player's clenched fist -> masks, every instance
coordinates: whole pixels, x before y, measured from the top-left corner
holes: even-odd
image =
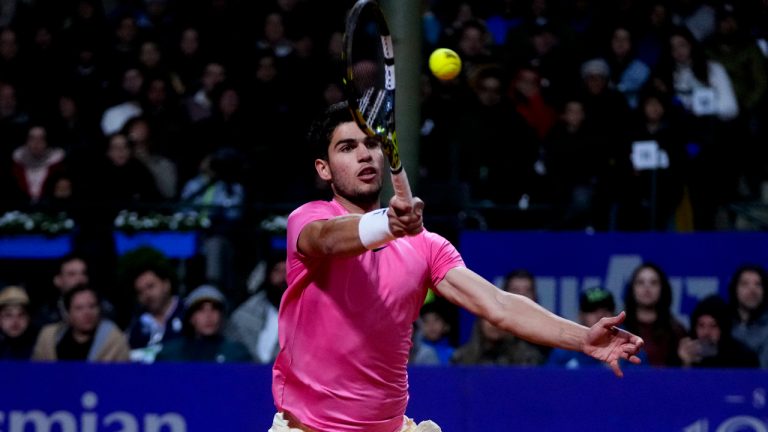
[[[388,212],[389,224],[390,232],[396,237],[402,237],[406,235],[414,235],[420,233],[423,229],[423,214],[424,202],[416,196],[409,201],[395,196],[390,200]]]

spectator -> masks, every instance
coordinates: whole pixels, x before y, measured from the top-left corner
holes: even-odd
[[[138,59],[138,66],[147,82],[158,79],[171,84],[170,90],[179,95],[183,93],[183,85],[177,74],[167,64],[165,55],[158,41],[148,40],[141,44]]]
[[[255,155],[247,153],[252,151],[254,144],[259,141],[254,134],[254,117],[244,109],[242,91],[226,83],[220,85],[211,93],[212,107],[212,113],[210,117],[199,122],[195,127],[194,148],[194,152],[197,160],[201,160],[204,156],[224,147],[234,148],[246,155],[253,157]],[[267,95],[263,94],[258,96],[260,104]]]
[[[450,341],[451,327],[447,316],[446,307],[438,304],[439,299],[423,305],[420,311],[420,332],[414,338],[419,344],[434,350],[438,358],[438,364],[445,365],[449,365],[456,349]]]
[[[32,203],[39,201],[41,197],[46,179],[55,171],[62,169],[65,153],[59,148],[49,147],[47,132],[43,126],[33,126],[28,129],[26,143],[13,152],[13,172],[19,187],[27,196]]]
[[[137,62],[142,36],[140,30],[136,22],[136,18],[127,12],[116,18],[114,26],[114,34],[109,36],[113,38],[109,51],[109,66],[115,70],[115,73],[126,69]]]
[[[180,104],[178,95],[174,92],[169,82],[159,78],[149,79],[142,92],[142,111],[153,133],[154,140],[157,141],[158,147],[155,151],[171,155],[174,149],[173,144],[183,138],[182,131],[185,126],[185,120],[183,109]]]
[[[664,95],[652,91],[641,97],[639,102],[638,119],[628,133],[633,146],[645,142],[654,142],[658,147],[657,159],[652,161],[658,165],[650,168],[634,166],[627,184],[619,217],[622,221],[618,224],[624,229],[639,230],[668,230],[672,228],[676,211],[682,200],[686,173],[685,139],[684,134],[673,120],[668,102]]]
[[[31,323],[29,312],[29,297],[24,289],[14,286],[8,286],[0,291],[0,360],[29,360],[32,354],[39,329]]]
[[[650,67],[637,58],[634,49],[634,36],[631,31],[627,26],[618,26],[614,28],[611,36],[610,45],[606,58],[611,72],[610,80],[612,84],[625,98],[630,108],[634,109],[638,107],[640,91],[648,80],[651,73]]]
[[[283,16],[278,12],[268,14],[265,18],[261,37],[256,41],[257,57],[261,57],[265,55],[272,55],[278,58],[285,58],[293,53],[293,44],[286,36],[286,32],[283,20]]]
[[[516,338],[495,326],[484,318],[477,318],[470,339],[463,345],[456,349],[452,361],[456,365],[524,365],[529,366],[542,364],[545,358],[540,355],[528,356],[532,352],[525,350],[520,350],[518,346],[522,340]]]
[[[107,97],[104,89],[113,86],[109,79],[109,73],[96,49],[84,41],[81,45],[74,47],[75,51],[74,59],[68,70],[66,81],[73,94],[77,94],[80,99],[82,111],[88,118],[92,117],[101,121],[104,113],[103,107],[114,102]],[[101,124],[98,128],[102,131]],[[115,126],[110,126],[110,130]]]
[[[200,87],[192,94],[188,97],[184,103],[188,120],[193,123],[198,122],[211,116],[213,107],[212,94],[215,88],[226,80],[226,69],[222,64],[215,62],[210,62],[205,66],[200,79]]]
[[[131,360],[151,364],[166,342],[181,336],[183,328],[184,307],[176,294],[172,281],[172,274],[168,264],[162,264],[148,264],[136,269],[130,277],[138,299],[139,309],[134,315],[127,329],[128,340],[131,350]]]
[[[199,30],[195,27],[186,27],[180,34],[177,48],[171,63],[176,71],[183,86],[183,90],[182,94],[186,95],[199,86],[199,80],[203,73],[205,66],[205,59],[207,56],[203,48]]]
[[[201,163],[201,174],[187,182],[182,191],[181,198],[185,203],[192,204],[203,214],[210,216],[212,228],[203,241],[206,252],[206,279],[214,282],[229,295],[233,294],[235,283],[233,279],[235,244],[242,219],[244,196],[244,190],[238,179],[241,169],[241,161],[239,153],[229,148],[222,148]]]
[[[483,22],[476,19],[470,19],[462,23],[458,31],[458,38],[456,44],[457,51],[462,60],[462,71],[465,76],[469,77],[476,73],[478,68],[488,65],[497,63],[495,58],[494,58],[490,49],[491,36]]]
[[[126,135],[118,133],[108,137],[107,160],[104,170],[95,181],[104,182],[104,184],[91,185],[96,188],[94,197],[101,198],[106,197],[115,204],[117,210],[125,208],[136,203],[156,201],[159,196],[152,173],[145,166],[134,157],[132,144]]]
[[[230,362],[250,362],[252,359],[247,349],[240,343],[231,340],[222,335],[224,320],[226,299],[220,291],[209,285],[202,285],[191,292],[184,302],[185,311],[183,337],[174,339],[165,344],[157,357],[157,361],[196,361],[221,363]]]
[[[507,274],[503,287],[504,291],[514,294],[521,295],[528,298],[534,302],[538,303],[538,296],[536,288],[535,279],[532,273],[525,269],[516,269]],[[550,348],[532,343],[521,339],[515,338],[515,343],[516,357],[523,359],[524,364],[542,364],[546,359],[550,352]]]
[[[29,37],[31,44],[25,47],[25,80],[27,84],[23,89],[27,100],[35,102],[28,107],[32,110],[32,117],[40,119],[47,119],[56,109],[56,98],[62,87],[62,79],[66,62],[63,56],[63,47],[59,35],[50,24],[41,22],[36,24],[30,29]]]
[[[509,91],[511,99],[515,106],[518,113],[525,119],[528,124],[536,133],[538,139],[543,140],[549,133],[556,121],[557,117],[556,111],[549,105],[549,101],[545,99],[541,83],[542,79],[537,70],[531,67],[521,67],[516,73],[511,83]]]
[[[18,144],[24,140],[30,125],[30,118],[28,113],[24,111],[18,100],[17,87],[9,83],[4,82],[0,79],[0,134],[3,138],[0,148],[0,156],[4,167],[10,159],[14,149]]]
[[[432,366],[441,364],[441,362],[437,352],[434,348],[424,343],[423,339],[419,338],[418,335],[422,332],[418,325],[418,320],[413,325],[412,345],[409,356],[408,363],[410,365]]]
[[[68,166],[73,165],[69,162],[76,158],[78,163],[92,158],[94,149],[98,148],[102,136],[97,122],[82,112],[79,96],[65,92],[57,98],[57,108],[50,124],[50,139],[67,152],[66,161]]]
[[[153,131],[148,120],[144,117],[135,117],[127,121],[123,129],[124,134],[132,145],[135,158],[144,165],[151,174],[154,180],[155,188],[159,193],[162,198],[169,199],[176,197],[177,181],[177,176],[176,165],[169,159],[161,155],[158,148],[161,144],[156,141]]]
[[[86,261],[78,255],[72,254],[64,257],[59,261],[58,271],[52,279],[52,284],[55,289],[54,295],[48,298],[50,300],[43,304],[38,313],[38,321],[40,325],[50,324],[62,321],[63,317],[62,313],[63,309],[63,295],[79,285],[87,285],[89,282],[88,270]]]
[[[34,348],[32,359],[42,361],[71,360],[97,362],[114,362],[129,361],[129,349],[124,335],[113,322],[102,317],[101,313],[99,296],[95,290],[85,285],[80,285],[67,292],[63,297],[65,316],[63,321],[45,326],[41,331]]]
[[[605,317],[612,317],[615,313],[615,303],[612,293],[600,287],[594,287],[582,291],[579,297],[579,322],[583,325],[590,327]],[[567,369],[578,369],[583,367],[602,366],[603,364],[591,357],[579,352],[574,352],[557,348],[552,350],[548,358],[547,365],[552,366],[563,367]],[[646,359],[642,351],[639,356],[646,362]]]
[[[722,64],[731,80],[739,107],[739,113],[735,130],[739,135],[729,137],[729,150],[739,156],[736,174],[740,176],[747,188],[746,194],[750,199],[759,196],[761,182],[765,176],[765,161],[768,157],[763,140],[759,139],[758,131],[766,127],[761,119],[765,118],[764,108],[768,99],[768,64],[757,43],[755,36],[750,34],[744,23],[743,14],[730,3],[725,3],[718,12],[716,32],[706,45],[709,58]]]
[[[548,136],[544,145],[546,171],[551,183],[552,201],[558,214],[563,215],[555,228],[568,229],[582,229],[595,227],[594,198],[598,171],[599,147],[588,123],[583,102],[576,98],[570,98],[563,104],[558,122]]]
[[[670,309],[672,300],[672,290],[668,278],[662,269],[654,264],[646,262],[634,270],[625,292],[625,307],[627,316],[624,325],[627,330],[639,335],[645,342],[644,349],[648,356],[648,364],[654,366],[676,366],[680,364],[680,360],[677,356],[677,349],[679,342],[685,335],[685,328],[673,316]]]
[[[640,28],[644,29],[639,35],[637,43],[636,42],[638,59],[653,69],[657,64],[667,43],[668,36],[673,26],[667,2],[662,0],[656,0],[649,3],[647,6],[644,25]]]
[[[668,50],[656,70],[654,82],[656,89],[667,94],[678,108],[678,120],[682,129],[686,131],[687,151],[689,162],[688,182],[694,219],[694,228],[699,229],[713,229],[718,208],[727,201],[733,199],[737,189],[738,157],[727,144],[738,131],[732,121],[737,117],[739,110],[731,80],[722,64],[708,59],[701,46],[685,28],[676,28],[668,38]]]
[[[631,112],[624,96],[616,90],[610,87],[611,70],[606,61],[600,58],[596,58],[584,62],[581,67],[581,76],[582,80],[580,98],[583,104],[587,120],[591,125],[595,142],[597,160],[593,163],[596,169],[597,183],[595,189],[594,203],[596,219],[595,228],[603,230],[612,230],[617,228],[616,214],[629,171],[629,144],[626,139],[625,132],[629,122]]]
[[[134,117],[142,115],[141,98],[141,92],[144,86],[145,78],[141,70],[136,67],[128,67],[123,72],[120,86],[115,92],[112,103],[104,112],[101,118],[101,128],[102,132],[106,137],[122,130],[127,121]]]
[[[461,179],[469,184],[471,197],[477,202],[504,204],[517,203],[526,191],[534,172],[534,164],[538,155],[538,149],[534,133],[505,97],[505,71],[497,65],[478,68],[469,80],[474,96],[457,121],[457,138],[460,144],[459,151],[461,163]],[[483,147],[486,151],[476,151]],[[502,189],[497,185],[506,185]]]
[[[506,275],[503,288],[507,292],[524,296],[533,301],[538,303],[537,293],[535,285],[535,280],[532,274],[528,270],[522,269],[516,269]]]
[[[273,363],[279,349],[277,319],[280,302],[287,287],[286,276],[285,257],[268,262],[266,270],[266,277],[256,292],[233,312],[224,333],[229,339],[242,343],[248,350],[252,358],[259,363]]]
[[[678,349],[678,354],[684,367],[706,367],[725,368],[758,367],[759,363],[757,356],[748,347],[734,339],[731,335],[730,319],[728,315],[728,308],[725,302],[717,296],[713,295],[702,300],[698,303],[691,316],[691,338],[687,337],[681,340]]]
[[[11,27],[0,28],[0,82],[6,82],[23,89],[26,83],[25,78],[26,76],[24,72],[25,66],[21,57],[18,36],[17,32]]]
[[[716,25],[716,11],[710,4],[695,0],[676,0],[671,2],[672,22],[676,25],[683,26],[694,36],[697,41],[701,42],[705,40],[714,33]]]
[[[768,368],[768,302],[765,295],[765,284],[767,280],[766,273],[763,267],[755,265],[747,265],[738,269],[734,274],[729,284],[729,302],[733,324],[732,329],[733,338],[744,344],[758,355],[761,367]]]

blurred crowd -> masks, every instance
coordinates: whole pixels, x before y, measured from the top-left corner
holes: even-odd
[[[254,360],[268,363],[275,354],[277,305],[285,282],[279,253],[247,234],[265,207],[285,214],[301,202],[327,196],[327,187],[316,178],[304,136],[310,122],[324,107],[342,99],[344,18],[353,1],[287,0],[0,0],[0,212],[15,210],[66,213],[75,220],[75,254],[62,260],[51,279],[40,272],[0,277],[20,285],[2,290],[2,357],[151,361],[155,359]],[[536,228],[571,230],[707,230],[733,227],[729,203],[765,201],[768,130],[768,3],[748,0],[425,0],[420,3],[422,62],[419,101],[420,114],[419,167],[409,171],[433,215],[445,211],[460,222],[445,227]],[[716,299],[703,301],[689,324],[676,323],[669,313],[668,288],[662,270],[651,265],[636,274],[655,273],[659,290],[654,295],[627,289],[628,328],[649,340],[648,363],[655,365],[694,365],[725,352],[756,352],[765,368],[763,269],[746,271],[759,279],[750,304],[735,287],[726,306]],[[212,222],[204,234],[204,269],[190,279],[164,257],[124,266],[114,251],[112,232],[121,210],[172,211],[181,208],[202,209]],[[446,337],[444,309],[440,302],[426,306],[413,343],[420,358],[438,357],[440,363],[582,364],[587,360],[506,338],[481,320],[467,346]],[[464,60],[458,78],[442,82],[429,74],[425,60],[436,47],[454,48]],[[583,322],[591,322],[595,311],[613,310],[614,300],[598,289],[582,295]],[[696,333],[707,325],[719,338]],[[510,281],[534,279],[524,272]]]
[[[0,360],[123,362],[153,363],[166,361],[235,362],[272,363],[279,351],[277,321],[280,299],[286,288],[285,257],[275,256],[251,279],[251,296],[237,306],[215,286],[204,284],[184,294],[180,292],[177,277],[169,261],[154,250],[136,252],[122,267],[120,282],[108,298],[91,282],[87,261],[74,254],[60,260],[47,288],[47,301],[36,305],[22,286],[7,286],[0,290]],[[625,329],[641,336],[646,342],[640,356],[645,367],[768,368],[768,302],[765,294],[766,270],[758,265],[745,265],[735,270],[729,283],[727,301],[715,293],[700,298],[690,315],[690,322],[680,323],[672,309],[672,286],[663,269],[647,261],[636,268],[627,282],[622,299],[615,299],[611,292],[597,285],[580,292],[578,322],[590,327],[602,319],[617,314],[620,300],[626,313]],[[411,365],[462,365],[541,366],[575,369],[607,366],[583,353],[550,348],[530,343],[503,331],[484,319],[477,319],[468,341],[457,340],[456,308],[440,297],[430,296],[414,326],[410,361]],[[538,301],[535,277],[523,268],[508,273],[499,289]]]
[[[423,60],[436,47],[454,48],[464,61],[462,75],[451,81],[435,80],[422,64],[420,164],[411,174],[418,177],[421,193],[439,209],[495,208],[543,210],[537,228],[563,229],[684,230],[732,227],[728,203],[760,200],[766,178],[766,70],[768,6],[763,2],[724,0],[500,0],[490,1],[426,0],[421,3]],[[343,18],[352,1],[273,0],[264,2],[229,0],[2,0],[0,11],[0,183],[3,209],[36,208],[71,211],[83,227],[111,223],[117,210],[138,205],[179,203],[238,206],[293,204],[324,195],[324,185],[317,183],[302,139],[310,120],[325,106],[341,99]]]

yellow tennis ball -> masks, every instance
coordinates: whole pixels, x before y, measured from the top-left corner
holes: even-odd
[[[441,80],[450,80],[456,77],[461,70],[462,64],[461,60],[458,54],[452,50],[445,48],[438,48],[429,56],[429,67],[434,76]]]

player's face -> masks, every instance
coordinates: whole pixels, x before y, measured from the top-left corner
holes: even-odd
[[[216,335],[219,331],[221,323],[221,312],[212,303],[207,301],[196,311],[193,314],[190,319],[190,323],[197,333],[202,336],[211,336]]]
[[[763,288],[762,281],[758,273],[751,271],[745,271],[740,276],[737,285],[736,294],[739,306],[749,310],[755,310],[759,307],[763,300],[764,293]]]
[[[384,156],[380,142],[367,136],[353,121],[340,124],[334,131],[328,150],[328,160],[317,159],[316,168],[321,178],[326,181],[330,181],[335,194],[352,202],[367,205],[378,201],[383,182],[381,173],[383,168]]]
[[[633,283],[634,294],[636,298],[638,305],[645,307],[653,307],[659,300],[661,292],[661,281],[659,276],[652,268],[643,268],[637,275]]]

